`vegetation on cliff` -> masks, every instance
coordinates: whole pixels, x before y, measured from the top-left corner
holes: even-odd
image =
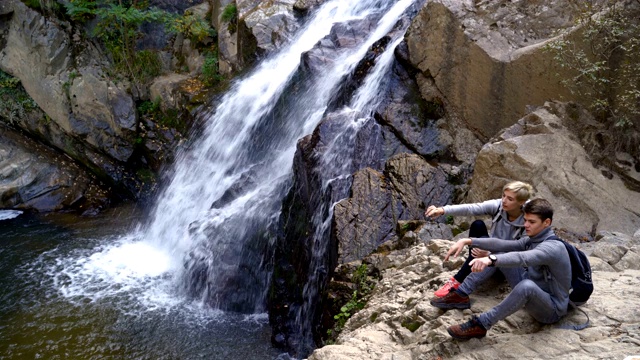
[[[19,118],[25,117],[27,112],[38,107],[34,100],[30,97],[21,84],[19,79],[11,76],[8,74],[0,70],[0,116],[5,117],[11,125]]]
[[[577,24],[581,27],[580,36],[566,36],[549,43],[547,47],[561,67],[572,71],[573,76],[562,82],[591,112],[602,125],[583,132],[584,141],[592,155],[597,155],[601,159],[610,157],[618,151],[627,152],[637,159],[640,155],[640,25],[638,18],[640,11],[636,6],[623,6],[617,1],[609,0],[600,9],[590,2],[581,2],[583,10]]]

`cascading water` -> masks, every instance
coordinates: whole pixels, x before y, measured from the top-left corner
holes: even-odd
[[[61,295],[75,304],[113,302],[120,310],[140,319],[140,312],[190,307],[196,312],[206,303],[209,308],[255,314],[265,312],[265,300],[271,275],[274,235],[282,200],[291,183],[292,165],[298,139],[314,130],[333,101],[341,82],[351,74],[373,44],[392,31],[393,38],[368,79],[342,112],[354,114],[353,121],[345,123],[345,130],[328,149],[324,161],[336,165],[322,177],[324,185],[342,182],[343,191],[336,191],[325,207],[317,209],[315,220],[317,224],[309,280],[304,289],[305,305],[297,314],[305,352],[314,347],[310,339],[311,304],[323,279],[321,268],[332,204],[345,196],[352,165],[344,160],[349,151],[350,138],[376,102],[374,95],[384,83],[382,79],[392,58],[393,47],[401,40],[404,29],[394,29],[402,15],[415,0],[334,0],[324,4],[313,14],[288,45],[260,63],[255,70],[234,84],[215,109],[201,114],[206,123],[201,135],[182,153],[178,154],[172,179],[159,198],[150,218],[135,230],[90,249],[80,249],[56,256],[56,250],[47,255],[55,258],[55,265],[44,267]],[[329,35],[336,24],[364,21],[372,23],[366,34],[335,51],[334,57],[324,59],[311,69],[305,69],[301,62],[305,54]],[[185,303],[184,298],[195,299],[194,303]]]
[[[199,298],[216,308],[250,312],[262,312],[270,275],[268,271],[270,228],[277,216],[290,174],[297,139],[311,131],[320,120],[339,81],[349,74],[374,42],[390,31],[402,13],[413,1],[403,0],[393,6],[381,1],[352,0],[331,2],[321,7],[298,36],[276,55],[261,63],[254,72],[234,85],[215,110],[207,114],[208,124],[204,132],[187,153],[179,158],[174,178],[159,200],[151,221],[146,230],[146,238],[172,250],[180,260],[187,253],[185,271],[181,277],[189,294]],[[334,23],[363,19],[371,16],[381,17],[375,28],[359,45],[343,50],[338,59],[328,64],[312,77],[305,78],[295,85],[306,89],[286,98],[283,108],[277,107],[298,68],[301,55],[329,33]]]

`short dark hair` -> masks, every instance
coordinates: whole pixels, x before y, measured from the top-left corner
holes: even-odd
[[[553,219],[553,215],[554,211],[552,205],[545,199],[541,198],[537,198],[530,201],[525,204],[523,209],[524,213],[529,214],[533,214],[539,216],[543,222],[545,219]]]

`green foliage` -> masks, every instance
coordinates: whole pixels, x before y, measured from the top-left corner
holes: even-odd
[[[20,79],[13,77],[6,73],[0,70],[0,89],[16,89],[20,83]]]
[[[152,51],[148,50],[143,50],[134,53],[132,65],[133,71],[139,76],[138,78],[144,83],[151,79],[160,75],[162,70],[162,64],[159,56],[157,52]]]
[[[231,22],[236,20],[238,12],[237,13],[237,8],[236,4],[232,2],[232,3],[228,4],[223,10],[221,16],[221,20],[224,22]]]
[[[142,115],[152,115],[160,113],[160,103],[161,99],[159,97],[152,101],[145,101],[138,105],[138,112]]]
[[[333,329],[332,334],[337,334],[343,329],[346,322],[356,311],[361,309],[365,306],[365,302],[361,301],[361,297],[357,290],[353,292],[352,297],[346,304],[342,306],[338,314],[334,315],[334,319],[336,322]]]
[[[53,0],[22,0],[24,4],[33,9],[46,13],[56,13],[61,10],[61,6],[57,1]]]
[[[361,264],[354,272],[352,276],[352,281],[356,287],[349,301],[340,308],[340,312],[334,315],[335,323],[333,329],[327,330],[328,342],[332,342],[342,330],[347,321],[352,315],[365,306],[369,295],[375,287],[374,282],[368,277],[368,268],[366,264]]]
[[[235,3],[230,3],[224,8],[222,12],[221,17],[222,22],[228,22],[228,31],[233,34],[237,29],[237,17],[238,13],[237,11],[237,7]]]
[[[64,4],[65,9],[68,16],[74,21],[85,21],[94,17],[95,17],[95,10],[99,4],[95,1],[79,0],[70,0]]]
[[[9,123],[14,123],[21,118],[25,117],[28,111],[34,110],[38,107],[34,100],[27,93],[20,83],[20,80],[0,70],[0,116],[5,117]]]
[[[182,132],[186,130],[186,125],[180,119],[179,112],[174,109],[163,110],[160,105],[161,100],[158,96],[154,101],[144,101],[137,106],[138,112],[141,116],[147,117],[157,124],[175,129]]]
[[[71,0],[64,4],[68,16],[77,21],[85,21],[92,18],[96,19],[93,35],[100,39],[111,57],[117,71],[132,80],[135,85],[140,86],[150,78],[159,75],[161,67],[159,57],[153,52],[147,50],[143,51],[136,51],[136,43],[143,36],[139,26],[145,23],[169,23],[173,18],[169,13],[155,8],[149,8],[145,2],[134,2],[110,0],[95,1],[83,0]]]
[[[169,31],[176,33],[181,33],[195,43],[203,43],[208,38],[214,39],[218,36],[216,32],[205,19],[198,18],[192,14],[188,14],[186,15],[174,18],[169,27]]]
[[[581,36],[574,38],[565,37],[547,44],[546,49],[554,54],[554,58],[561,68],[569,70],[573,74],[571,78],[566,79],[562,82],[576,97],[585,106],[605,125],[605,131],[598,135],[602,146],[599,150],[605,153],[621,150],[637,155],[639,152],[637,140],[633,142],[634,134],[640,127],[640,23],[638,19],[638,12],[622,7],[617,2],[609,1],[596,10],[590,2],[584,2],[584,16],[578,20],[582,28]],[[597,16],[591,16],[597,10],[601,11]]]
[[[63,89],[67,95],[68,97],[69,95],[69,91],[74,79],[80,76],[75,70],[74,70],[69,73],[68,80],[63,83]]]
[[[224,78],[218,73],[219,69],[218,57],[216,52],[209,52],[205,54],[205,59],[201,71],[202,75],[201,76],[203,83],[207,86],[211,86],[221,81]]]

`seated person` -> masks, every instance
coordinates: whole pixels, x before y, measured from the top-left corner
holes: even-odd
[[[502,198],[471,204],[447,205],[443,207],[429,206],[425,213],[426,217],[434,218],[441,215],[470,216],[493,215],[490,237],[508,240],[518,239],[524,232],[524,220],[522,214],[522,207],[532,194],[533,189],[531,185],[518,181],[507,183],[503,188]],[[459,271],[440,288],[434,294],[439,297],[446,296],[451,289],[457,289],[471,271],[469,264],[474,258],[487,256],[488,252],[475,247],[470,249],[469,255]],[[468,236],[472,238],[489,237],[486,226],[483,220],[477,220],[471,224]]]
[[[452,255],[458,256],[466,244],[500,253],[473,259],[470,263],[472,274],[465,279],[462,286],[443,297],[434,297],[431,301],[432,305],[441,309],[462,308],[470,308],[469,289],[475,289],[477,282],[483,280],[483,276],[473,276],[495,268],[515,270],[513,276],[508,278],[511,283],[512,290],[500,304],[464,323],[452,326],[447,329],[452,337],[463,340],[484,337],[489,329],[499,321],[523,308],[535,319],[546,324],[557,322],[567,313],[571,283],[571,265],[569,255],[562,242],[548,239],[555,236],[551,226],[554,209],[546,199],[534,199],[523,206],[526,235],[518,240],[505,240],[494,238],[467,238],[457,241],[446,254],[445,261]]]

